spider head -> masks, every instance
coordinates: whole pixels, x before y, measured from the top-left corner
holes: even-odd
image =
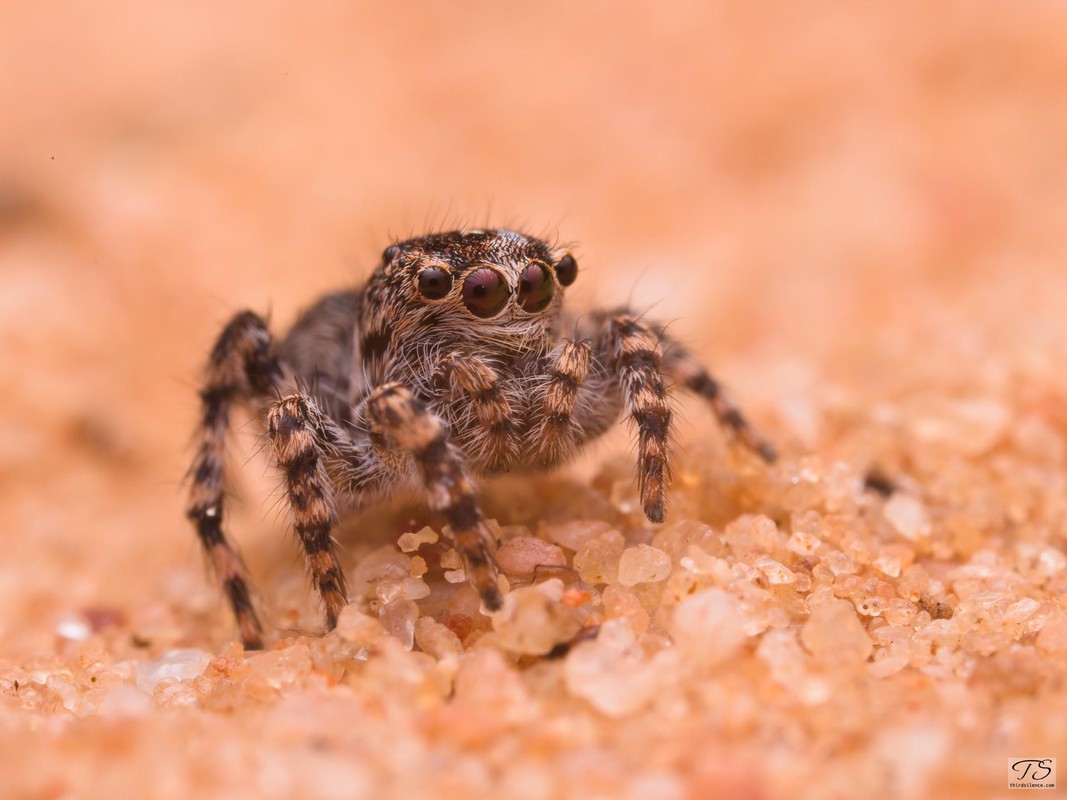
[[[381,267],[390,284],[398,290],[407,305],[436,310],[433,317],[477,325],[482,321],[524,327],[524,323],[547,325],[559,316],[564,288],[577,278],[577,263],[571,254],[553,248],[544,241],[508,230],[470,230],[434,234],[394,244],[385,250]]]

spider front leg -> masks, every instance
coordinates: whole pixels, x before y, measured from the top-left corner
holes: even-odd
[[[667,489],[670,479],[670,462],[672,411],[670,399],[661,369],[662,354],[659,337],[649,328],[629,313],[624,312],[608,317],[597,343],[600,361],[613,371],[620,386],[626,408],[638,431],[638,486],[645,517],[657,523],[664,521]]]
[[[195,524],[199,539],[213,566],[233,609],[245,647],[255,649],[262,647],[262,627],[252,604],[244,567],[236,549],[227,538],[223,530],[224,494],[224,460],[229,431],[230,412],[234,403],[251,401],[275,393],[283,378],[282,364],[275,352],[269,330],[264,320],[250,310],[235,316],[222,331],[210,355],[200,395],[202,404],[197,453],[189,472],[191,478],[190,497],[187,515]]]
[[[537,432],[538,455],[542,465],[551,466],[559,463],[575,450],[582,439],[583,429],[579,405],[579,393],[589,374],[591,348],[587,342],[562,340],[550,358],[550,362],[541,410],[542,414],[541,422]]]
[[[468,453],[478,453],[487,472],[498,472],[507,470],[515,460],[518,450],[511,405],[503,389],[499,374],[491,364],[479,356],[453,352],[443,357],[435,370],[435,381],[457,387],[462,393],[473,414],[477,424],[476,432],[465,445]]]
[[[661,330],[656,333],[667,348],[662,360],[663,368],[668,375],[691,392],[701,397],[708,403],[719,422],[747,447],[769,464],[777,460],[777,450],[755,430],[738,407],[726,394],[720,384],[685,346],[671,339]]]
[[[451,529],[456,548],[464,562],[469,580],[489,610],[496,611],[502,606],[502,599],[497,581],[497,569],[491,552],[492,539],[477,503],[477,487],[460,450],[450,443],[444,423],[404,387],[395,382],[378,387],[367,399],[365,409],[373,443],[377,448],[397,450],[409,454],[415,459],[431,508],[443,513]]]
[[[341,610],[348,602],[344,574],[337,559],[336,544],[331,532],[337,521],[333,488],[326,471],[324,460],[327,450],[344,442],[344,436],[326,421],[311,398],[298,394],[276,402],[268,412],[268,435],[277,465],[283,471],[295,530],[301,543],[309,572],[324,604],[326,630],[334,629]]]

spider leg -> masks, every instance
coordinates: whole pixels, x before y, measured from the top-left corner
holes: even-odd
[[[623,311],[602,318],[600,334],[597,338],[598,359],[617,375],[626,408],[638,431],[638,483],[642,505],[647,519],[656,523],[664,521],[667,489],[670,479],[670,457],[672,413],[670,399],[661,367],[662,355],[659,336],[629,312]]]
[[[487,608],[494,611],[501,607],[502,600],[497,581],[497,569],[491,552],[492,540],[477,502],[477,487],[460,450],[449,442],[447,430],[441,419],[431,413],[409,390],[397,383],[388,383],[376,388],[366,400],[365,411],[373,445],[380,449],[400,451],[414,456],[432,509],[442,512],[451,528],[456,547],[465,564],[468,578]]]
[[[579,391],[589,375],[591,351],[589,344],[583,341],[576,342],[563,339],[550,357],[550,362],[541,410],[541,421],[536,434],[539,460],[543,466],[552,466],[562,461],[576,449],[584,434],[581,416],[578,409]]]
[[[323,601],[327,631],[335,628],[339,612],[348,602],[344,574],[337,559],[336,544],[331,532],[337,521],[333,487],[327,474],[325,464],[326,452],[332,443],[340,443],[344,436],[324,418],[311,398],[301,394],[294,394],[274,403],[268,413],[268,434],[276,463],[285,475],[287,493],[295,530],[300,540],[311,577]]]
[[[478,426],[477,433],[465,447],[467,453],[477,453],[487,472],[501,472],[509,468],[515,461],[518,451],[518,445],[511,405],[502,387],[500,375],[492,365],[479,356],[452,352],[442,358],[434,372],[435,382],[449,381],[462,392],[470,406]]]
[[[724,391],[721,385],[686,347],[670,338],[662,331],[657,331],[660,341],[666,346],[662,362],[663,369],[671,378],[707,402],[721,425],[728,429],[738,440],[769,464],[777,460],[777,451],[748,421],[739,408]]]
[[[250,311],[238,313],[225,327],[210,354],[200,395],[201,405],[197,453],[189,472],[191,483],[187,515],[195,525],[199,539],[212,564],[233,609],[245,647],[252,649],[262,648],[262,627],[252,603],[243,563],[236,549],[223,533],[224,493],[224,459],[229,430],[230,409],[234,403],[267,396],[276,390],[283,378],[282,364],[275,352],[269,330],[261,317]]]

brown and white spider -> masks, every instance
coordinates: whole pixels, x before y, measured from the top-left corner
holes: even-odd
[[[302,314],[284,340],[274,342],[263,318],[249,310],[239,313],[225,326],[210,355],[204,380],[197,455],[191,468],[190,517],[233,607],[246,648],[262,647],[262,627],[251,602],[241,560],[224,532],[224,460],[232,405],[241,402],[263,410],[274,461],[284,475],[288,502],[310,573],[323,601],[327,629],[332,629],[348,597],[332,534],[339,508],[354,509],[403,487],[421,488],[433,510],[443,513],[471,583],[489,611],[502,606],[492,539],[478,503],[476,477],[512,470],[547,470],[568,460],[586,443],[604,433],[625,410],[638,431],[637,474],[644,514],[653,522],[663,521],[669,480],[672,414],[669,384],[676,383],[708,400],[721,423],[769,462],[775,454],[720,391],[719,384],[685,348],[626,308],[572,316],[563,309],[563,290],[575,281],[578,269],[575,257],[538,239],[508,230],[470,230],[428,235],[391,245],[364,288],[327,295]]]

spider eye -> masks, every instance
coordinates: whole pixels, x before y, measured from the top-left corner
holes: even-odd
[[[559,282],[564,287],[569,286],[576,280],[578,269],[576,261],[570,254],[565,254],[555,266],[556,275]]]
[[[540,312],[551,302],[554,291],[554,285],[547,268],[538,262],[532,262],[525,267],[520,275],[518,295],[518,301],[523,310],[532,313]]]
[[[383,264],[388,264],[398,256],[400,252],[400,247],[394,244],[388,247],[383,251],[382,258]]]
[[[502,310],[508,301],[509,291],[506,283],[502,277],[496,270],[486,267],[481,267],[470,273],[463,283],[462,294],[464,304],[471,313],[480,318],[489,318],[494,316]]]
[[[429,300],[440,300],[448,294],[452,286],[453,279],[451,273],[438,267],[433,267],[422,270],[418,275],[417,280],[419,292]]]

